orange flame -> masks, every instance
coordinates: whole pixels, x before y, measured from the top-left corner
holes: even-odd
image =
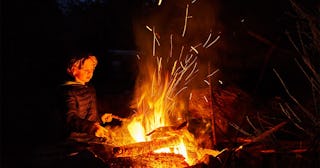
[[[135,107],[137,111],[137,114],[128,125],[127,128],[129,132],[133,139],[137,142],[151,141],[152,140],[151,136],[147,136],[146,134],[158,128],[168,126],[172,124],[169,117],[169,112],[175,111],[174,118],[180,117],[181,116],[175,105],[178,100],[172,96],[175,90],[174,89],[172,83],[169,82],[169,75],[172,73],[168,73],[163,74],[161,70],[161,65],[158,64],[157,68],[150,66],[148,74],[142,82],[142,84],[138,84],[139,88],[136,89],[136,97],[137,99]],[[183,155],[188,163],[188,158],[186,146],[184,142],[182,137],[179,144],[173,147],[168,147],[156,150],[155,153],[172,153],[179,154]],[[164,79],[161,78],[165,75]]]

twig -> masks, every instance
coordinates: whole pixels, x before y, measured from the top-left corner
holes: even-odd
[[[318,124],[314,115],[310,113],[306,108],[305,110],[305,107],[301,105],[299,101],[293,96],[292,95],[289,91],[282,79],[275,69],[273,69],[274,72],[279,79],[285,90],[289,96],[301,109],[310,119],[313,123],[317,125]]]

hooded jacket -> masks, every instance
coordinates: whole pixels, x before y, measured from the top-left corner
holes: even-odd
[[[99,115],[97,111],[96,91],[94,87],[90,85],[83,85],[79,83],[75,82],[67,82],[61,86],[61,95],[62,105],[63,119],[65,123],[65,134],[69,135],[73,132],[80,133],[86,133],[90,135],[94,135],[94,134],[97,129],[95,123],[99,122],[101,123]]]

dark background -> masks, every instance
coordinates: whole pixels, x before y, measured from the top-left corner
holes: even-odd
[[[128,109],[128,103],[131,97],[137,72],[136,55],[138,48],[135,40],[133,27],[135,18],[152,18],[152,14],[171,4],[165,0],[159,8],[153,0],[107,0],[100,5],[82,6],[74,8],[71,12],[60,9],[55,0],[2,0],[1,5],[1,145],[1,162],[4,167],[15,167],[27,162],[30,158],[29,154],[36,148],[51,141],[55,130],[55,97],[57,86],[63,81],[64,71],[62,62],[71,51],[79,48],[91,50],[98,56],[99,63],[92,82],[96,86],[101,103],[99,108],[104,111],[117,111],[119,115],[125,117],[129,114]],[[212,23],[216,32],[221,32],[221,39],[212,52],[216,53],[214,66],[221,69],[222,74],[221,78],[228,84],[233,84],[260,99],[265,100],[284,93],[282,88],[272,72],[272,68],[278,68],[282,71],[293,88],[298,86],[301,90],[296,90],[295,94],[302,96],[307,88],[297,77],[301,72],[295,67],[293,59],[296,55],[284,32],[291,29],[294,22],[290,14],[292,10],[288,1],[266,0],[259,1],[251,0],[239,1],[233,0],[225,1],[204,1],[213,6],[207,16],[215,19]]]

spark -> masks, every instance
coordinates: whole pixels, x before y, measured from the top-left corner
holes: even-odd
[[[216,42],[218,42],[216,41],[220,38],[220,34],[219,36],[217,36],[215,40],[211,42],[208,46],[205,47],[208,48]]]
[[[185,63],[189,63],[189,62],[193,56],[193,54],[190,54],[190,57],[187,56],[185,59]]]
[[[192,98],[192,91],[189,95],[189,100],[193,99]]]
[[[139,61],[141,59],[139,55],[137,54],[136,56],[138,59]]]
[[[197,54],[199,53],[196,48],[202,44],[200,43],[198,44],[197,45],[193,47],[194,46],[190,46],[191,49],[189,50],[191,53],[192,50],[195,51],[196,55]]]
[[[188,10],[189,6],[187,3],[186,12],[186,13],[184,25],[182,36],[183,38],[184,36],[186,31],[188,16]]]
[[[206,96],[203,96],[206,102],[208,103],[208,100]]]
[[[173,44],[172,40],[173,42],[173,34],[171,34],[170,37],[170,57],[172,57]]]
[[[200,43],[194,46],[195,48],[199,47],[202,43]]]
[[[156,38],[154,32],[153,33],[153,56],[155,56],[155,44]]]
[[[206,41],[203,45],[203,47],[205,47],[209,41],[211,37],[212,34],[210,33]]]
[[[160,79],[158,81],[159,83],[161,80],[161,78],[160,78],[161,76],[160,77],[162,67],[161,61],[162,63],[162,57],[158,58],[160,57],[157,57],[158,69],[158,76]]]
[[[146,28],[150,31],[152,32],[152,29],[148,26],[146,24]]]
[[[158,6],[160,6],[162,2],[162,0],[159,0],[158,2]]]
[[[220,70],[219,69],[215,70],[215,71],[208,75],[207,74],[207,78],[208,78],[212,76]]]
[[[180,63],[180,66],[173,71],[173,77],[174,77],[170,82],[169,88],[171,88],[167,90],[171,90],[168,92],[172,93],[173,91],[178,85],[180,83],[184,76],[187,72],[193,65],[193,70],[190,72],[185,80],[185,81],[189,78],[196,72],[195,70],[197,66],[196,59],[197,61],[197,57],[195,57],[193,61],[190,63],[186,63],[184,66],[181,60],[179,63]],[[185,85],[187,84],[186,82]],[[177,64],[176,62],[175,64]]]
[[[196,2],[198,0],[192,0],[192,4]]]
[[[193,57],[193,54],[191,54],[190,57],[186,57],[185,59],[185,63],[187,64],[191,61],[189,60]],[[197,61],[197,57],[195,57],[193,61],[192,61],[193,62],[188,65],[191,66],[195,61],[196,59]]]
[[[181,59],[181,57],[183,53],[184,47],[183,45],[181,48],[179,59],[180,61]]]
[[[218,81],[222,86],[223,82],[224,81],[219,80]]]
[[[193,77],[189,79],[189,80],[185,82],[186,85],[194,78],[196,73],[198,73],[199,69],[198,69],[194,71],[194,73]]]
[[[186,71],[186,66],[185,68],[183,64],[180,60],[180,64],[184,71],[185,69]]]
[[[210,83],[206,80],[203,81],[208,85],[210,85]]]
[[[159,37],[160,39],[160,37],[156,32],[154,27],[153,31],[153,35],[159,47],[160,45],[160,43],[157,37],[157,34]]]
[[[193,70],[191,72],[187,77],[185,81],[189,79],[194,73],[197,65],[197,63],[195,63]]]
[[[174,65],[172,69],[171,75],[173,75],[174,72],[176,67],[177,61],[176,62],[175,60]]]
[[[160,46],[160,43],[155,33],[155,39],[157,43],[158,46]]]
[[[193,69],[189,75],[186,79],[186,80],[193,74],[195,69],[197,65],[196,61],[197,59],[197,58],[196,56],[191,64],[190,62],[190,66],[189,64],[188,68],[194,64],[194,68]]]
[[[160,42],[158,40],[155,32],[155,28],[153,28],[153,56],[155,56],[155,51],[156,53],[155,49],[156,45],[155,47],[156,43],[155,45],[156,41],[159,47],[160,46]]]
[[[175,97],[179,94],[184,90],[187,89],[187,86],[184,87],[177,92],[174,96]]]

